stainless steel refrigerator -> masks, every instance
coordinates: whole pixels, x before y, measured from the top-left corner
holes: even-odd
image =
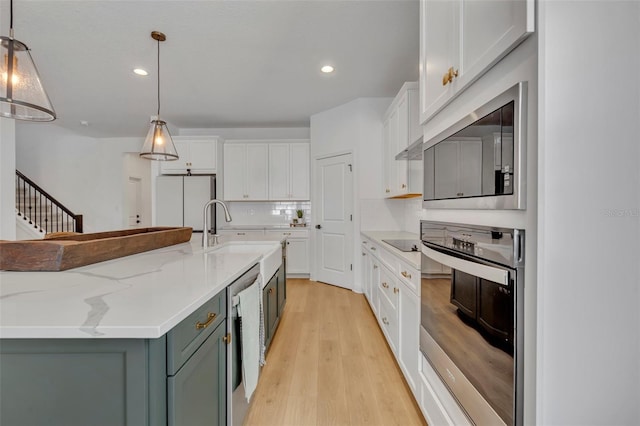
[[[216,175],[171,176],[162,175],[157,177],[156,184],[156,226],[183,226],[192,227],[195,232],[203,232],[203,208],[208,201],[216,197]],[[215,233],[216,225],[216,209],[211,209],[211,222]]]

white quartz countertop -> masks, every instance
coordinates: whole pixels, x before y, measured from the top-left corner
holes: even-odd
[[[361,234],[375,242],[383,248],[397,257],[405,261],[419,271],[421,270],[421,252],[404,252],[382,241],[385,240],[405,240],[420,241],[420,237],[417,233],[413,233],[401,231],[361,231]]]
[[[202,234],[194,234],[190,243],[186,243],[60,272],[0,272],[0,338],[159,338],[212,297],[229,285],[260,260],[261,255],[256,253],[219,253],[214,250],[203,251],[200,245]],[[279,241],[278,237],[270,241]]]

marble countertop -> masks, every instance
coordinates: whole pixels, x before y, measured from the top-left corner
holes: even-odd
[[[407,240],[420,241],[420,237],[417,233],[413,233],[401,231],[361,231],[361,234],[372,240],[378,244],[383,248],[397,257],[405,261],[418,270],[421,270],[421,252],[404,252],[382,241],[385,240]]]
[[[0,338],[159,338],[216,294],[234,281],[262,258],[259,253],[218,253],[213,249],[204,251],[200,246],[202,234],[194,234],[190,242],[60,272],[0,272]],[[280,237],[265,239],[271,241],[281,241]]]

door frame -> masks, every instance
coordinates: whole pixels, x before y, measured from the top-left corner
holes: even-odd
[[[317,234],[314,229],[317,223],[317,216],[313,214],[313,205],[318,205],[319,189],[318,183],[316,179],[318,161],[334,157],[350,154],[353,166],[352,187],[352,194],[351,209],[353,213],[353,220],[351,221],[352,257],[355,264],[356,259],[353,253],[355,247],[356,237],[356,205],[355,201],[357,198],[357,179],[355,174],[356,166],[356,155],[353,149],[348,150],[338,151],[314,156],[311,166],[310,175],[311,193],[312,219],[310,237],[309,257],[310,261],[310,280],[316,280],[318,273],[318,262],[316,261],[318,252],[318,243]],[[356,290],[356,284],[355,275],[357,267],[353,264],[350,287],[352,291]]]

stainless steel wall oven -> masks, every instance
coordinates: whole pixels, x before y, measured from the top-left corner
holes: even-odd
[[[479,425],[522,425],[523,338],[524,230],[421,221],[422,254],[420,349],[471,421]]]
[[[422,156],[424,165],[423,208],[468,209],[526,209],[526,128],[527,106],[527,82],[520,82],[425,143]]]

